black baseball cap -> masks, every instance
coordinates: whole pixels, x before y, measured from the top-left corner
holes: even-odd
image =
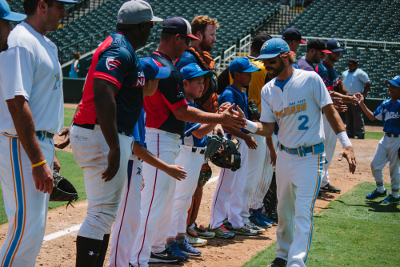
[[[334,40],[336,39],[332,39],[328,41],[327,42],[327,49],[332,52],[337,52],[345,50],[341,47],[341,46],[339,42],[340,41]]]
[[[286,41],[288,40],[292,40],[301,41],[299,42],[305,44],[307,43],[303,40],[302,39],[300,31],[295,28],[291,27],[291,28],[286,29],[282,35],[282,39]]]
[[[358,63],[359,62],[355,59],[349,59],[348,64],[353,64],[357,65]]]
[[[312,39],[307,42],[307,50],[312,49],[320,50],[325,53],[332,53],[331,51],[327,50],[327,49],[326,45],[324,41],[320,39]]]
[[[179,34],[184,35],[194,40],[200,40],[191,33],[191,26],[189,22],[185,19],[180,17],[174,17],[165,20],[163,25],[162,28],[162,33]]]
[[[272,38],[269,34],[263,33],[258,33],[254,38],[252,42],[252,49],[256,50],[256,51],[260,52],[261,50],[262,45],[268,40]]]

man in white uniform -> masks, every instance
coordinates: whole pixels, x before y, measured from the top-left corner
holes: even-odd
[[[355,161],[353,149],[340,118],[333,106],[332,101],[321,78],[314,72],[310,72],[294,69],[292,65],[294,57],[290,55],[289,47],[283,39],[273,38],[264,43],[259,57],[263,62],[268,72],[275,78],[265,85],[262,90],[262,107],[261,122],[256,123],[248,121],[245,129],[270,138],[274,130],[274,123],[277,122],[279,127],[278,139],[279,143],[276,171],[277,181],[278,209],[277,248],[277,258],[267,266],[272,267],[282,267],[289,266],[294,267],[305,266],[311,242],[313,223],[313,209],[320,185],[325,160],[324,153],[324,134],[321,111],[323,111],[332,127],[343,145],[340,158],[345,157],[349,162],[351,173],[355,171]]]
[[[0,8],[3,20],[19,21],[27,18],[11,32],[8,41],[9,49],[0,54],[0,152],[0,175],[6,212],[9,223],[7,236],[1,251],[1,266],[34,266],[41,246],[45,230],[49,196],[53,188],[53,180],[52,169],[55,152],[53,140],[53,135],[61,130],[63,125],[63,98],[61,68],[58,59],[57,48],[44,34],[49,31],[57,30],[60,18],[66,15],[64,3],[75,3],[75,0],[55,1],[41,1],[37,0],[27,1],[23,3],[27,16],[10,12],[8,5],[2,0],[0,4]]]

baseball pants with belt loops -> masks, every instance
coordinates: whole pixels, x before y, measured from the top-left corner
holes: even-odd
[[[118,210],[117,217],[112,227],[113,234],[111,240],[111,246],[109,267],[124,267],[129,266],[129,261],[133,244],[140,224],[141,212],[140,214],[141,202],[141,194],[140,192],[142,184],[142,162],[136,155],[131,155],[128,165],[127,172],[127,178],[125,182],[121,198],[121,202]]]
[[[87,129],[77,126],[72,126],[70,135],[71,143],[71,147],[76,161],[83,170],[86,194],[88,202],[87,211],[87,215],[78,233],[78,236],[99,240],[103,240],[103,235],[111,233],[111,227],[116,217],[123,187],[127,177],[127,169],[128,161],[132,151],[133,138],[122,134],[118,134],[120,146],[120,165],[118,171],[112,180],[106,182],[102,178],[102,174],[106,169],[108,165],[108,156],[109,148],[103,135],[99,125],[96,125],[94,130]]]
[[[243,194],[247,178],[248,152],[249,148],[244,140],[234,136],[240,143],[239,151],[241,154],[241,168],[235,171],[229,169],[221,168],[217,187],[214,195],[210,215],[210,225],[213,230],[221,226],[223,221],[228,214],[228,220],[236,230],[244,226],[240,214],[243,208]]]
[[[164,172],[146,163],[143,163],[143,175],[145,186],[141,193],[141,223],[136,237],[134,243],[130,260],[131,265],[139,267],[148,266],[148,264],[151,252],[158,253],[164,251],[167,238],[172,209],[176,184],[176,180]],[[152,128],[146,128],[146,139],[147,149],[158,158],[168,164],[175,165],[175,161],[179,153],[179,148],[181,140],[179,135]]]
[[[327,163],[324,166],[324,172],[322,181],[321,186],[324,186],[329,183],[329,175],[328,170],[331,163],[332,162],[335,150],[337,141],[337,136],[330,125],[324,114],[323,115],[323,120],[325,136],[325,150]]]
[[[45,230],[49,198],[49,194],[43,193],[36,189],[32,174],[31,162],[28,157],[17,136],[6,134],[8,133],[0,133],[0,173],[1,183],[5,208],[9,224],[6,237],[0,253],[1,261],[1,266],[34,267],[36,259],[41,247]],[[55,152],[53,138],[43,137],[38,140],[40,147],[50,169],[53,169],[53,164]]]
[[[199,175],[202,166],[204,161],[204,153],[202,154],[199,153],[200,151],[205,149],[205,147],[195,148],[196,152],[192,152],[193,146],[181,145],[179,154],[176,160],[176,165],[183,167],[186,172],[187,170],[187,175],[186,179],[176,182],[176,186],[172,212],[171,219],[169,227],[168,236],[170,238],[176,237],[178,233],[186,233],[186,226],[188,214],[188,211],[191,205],[193,195],[196,189],[198,183]]]
[[[278,203],[277,210],[278,212],[277,243],[276,251],[277,257],[287,260],[287,267],[305,267],[311,243],[313,227],[313,214],[314,206],[318,193],[323,172],[323,167],[325,160],[325,155],[308,153],[304,156],[293,155],[279,149],[278,150],[276,173]]]

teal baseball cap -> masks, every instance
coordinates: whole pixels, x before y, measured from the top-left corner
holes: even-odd
[[[206,78],[211,78],[212,76],[212,75],[211,71],[203,71],[199,65],[195,63],[190,63],[182,68],[180,71],[184,80],[186,80],[201,76],[203,76]]]
[[[25,14],[21,14],[16,12],[12,12],[8,4],[5,0],[0,0],[0,19],[17,22],[20,21],[24,20],[27,16]]]
[[[229,71],[231,74],[237,72],[243,72],[250,73],[258,71],[262,70],[261,69],[252,65],[250,61],[247,57],[238,57],[232,61],[229,66]]]
[[[400,75],[396,76],[393,79],[389,80],[388,80],[383,81],[387,84],[391,84],[397,87],[400,87]]]
[[[265,42],[261,48],[260,54],[261,55],[255,59],[268,59],[273,58],[281,54],[286,52],[290,53],[290,49],[287,43],[283,39],[279,38],[271,38]]]
[[[140,64],[143,70],[145,76],[145,80],[147,81],[154,78],[160,79],[164,79],[169,77],[171,73],[171,69],[167,67],[158,66],[158,65],[154,60],[154,59],[150,57],[140,58]]]

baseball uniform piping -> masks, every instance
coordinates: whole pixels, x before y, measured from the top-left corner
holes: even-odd
[[[214,204],[213,211],[213,218],[216,218],[214,217],[215,211],[215,206],[218,200],[218,198],[221,186],[222,186],[223,180],[225,174],[225,170],[226,170],[224,167],[223,172],[221,179],[221,183],[219,185],[216,197]]]

